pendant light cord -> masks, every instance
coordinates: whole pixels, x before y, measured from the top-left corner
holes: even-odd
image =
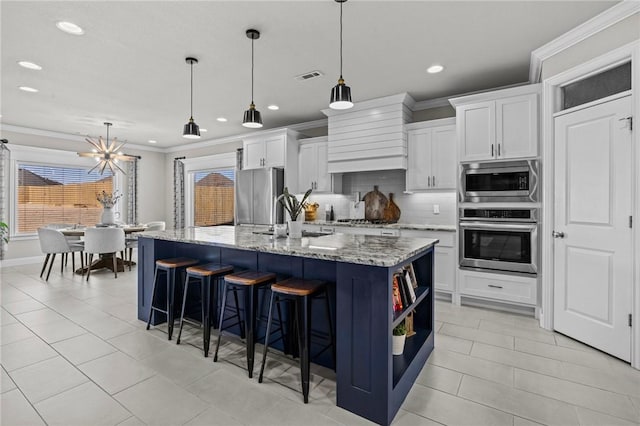
[[[190,119],[193,120],[193,60],[191,60],[190,63],[191,76],[190,85]]]
[[[342,79],[343,78],[342,74],[343,68],[343,4],[341,1],[340,6],[340,79]]]
[[[251,42],[252,61],[251,64],[251,104],[254,104],[254,40],[252,37]]]

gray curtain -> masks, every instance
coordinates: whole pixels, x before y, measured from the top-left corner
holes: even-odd
[[[127,214],[126,219],[127,223],[134,224],[138,224],[138,159],[127,162],[126,172],[127,176]]]
[[[185,227],[184,191],[184,165],[181,160],[186,157],[179,157],[174,159],[174,229],[181,229]]]
[[[8,204],[9,184],[8,180],[9,176],[10,158],[10,151],[8,148],[6,143],[0,143],[0,221],[1,221],[10,225],[8,216],[9,214]],[[6,251],[6,244],[0,239],[0,260],[4,259]]]

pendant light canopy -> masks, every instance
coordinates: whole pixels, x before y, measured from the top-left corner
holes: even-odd
[[[246,35],[251,41],[251,102],[248,110],[245,111],[242,126],[250,128],[260,128],[263,126],[260,112],[255,107],[253,95],[254,97],[254,41],[260,37],[259,31],[253,29],[249,29],[246,31]]]
[[[199,126],[195,122],[193,118],[193,63],[197,64],[198,60],[192,57],[188,57],[184,60],[190,65],[191,69],[191,75],[190,86],[191,90],[190,95],[190,118],[187,124],[184,124],[183,137],[189,139],[199,139],[200,135]]]
[[[351,88],[345,84],[342,74],[343,64],[343,24],[342,19],[343,15],[342,11],[343,3],[348,0],[334,0],[340,4],[340,76],[338,80],[338,84],[332,88],[329,107],[338,110],[353,108],[353,104],[351,96]]]
[[[101,137],[96,141],[86,137],[86,141],[93,147],[93,152],[81,153],[77,153],[81,157],[86,157],[95,158],[98,163],[87,173],[91,173],[94,169],[98,169],[99,173],[102,175],[108,166],[112,174],[114,174],[116,170],[120,170],[123,174],[126,174],[122,168],[117,163],[117,161],[133,161],[139,157],[124,154],[119,150],[126,144],[122,143],[118,144],[115,137],[110,143],[109,138],[109,127],[113,124],[109,122],[103,122],[107,129],[106,143]]]

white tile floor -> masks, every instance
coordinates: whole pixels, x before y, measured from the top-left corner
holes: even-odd
[[[239,342],[227,342],[221,349],[220,362],[214,363],[192,345],[169,342],[160,330],[145,331],[145,324],[136,319],[136,271],[120,273],[118,279],[106,271],[94,273],[88,283],[66,269],[63,275],[54,270],[47,284],[39,278],[40,264],[0,269],[1,291],[0,353],[1,375],[0,424],[5,425],[211,425],[361,425],[369,422],[335,406],[335,379],[332,371],[314,366],[309,405],[302,404],[297,363],[279,356],[270,357],[263,385],[246,376],[244,358]],[[395,425],[508,425],[521,426],[543,424],[576,425],[640,425],[640,373],[626,364],[561,335],[540,329],[534,319],[499,312],[436,302],[436,348],[395,419]],[[185,342],[200,342],[199,330],[193,330],[182,336]]]

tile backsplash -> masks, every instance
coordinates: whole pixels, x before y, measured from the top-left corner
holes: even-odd
[[[388,197],[389,193],[393,193],[395,202],[401,210],[400,223],[425,224],[455,225],[456,217],[456,191],[444,192],[414,193],[403,193],[405,186],[405,170],[390,170],[383,171],[348,173],[343,174],[343,183],[342,194],[311,194],[310,201],[319,203],[318,219],[325,219],[325,206],[333,206],[336,219],[364,217],[364,202],[360,202],[357,209],[353,194],[359,191],[361,199],[368,192],[373,190],[374,185],[378,185],[380,191]],[[434,214],[434,206],[439,207],[439,214]]]

